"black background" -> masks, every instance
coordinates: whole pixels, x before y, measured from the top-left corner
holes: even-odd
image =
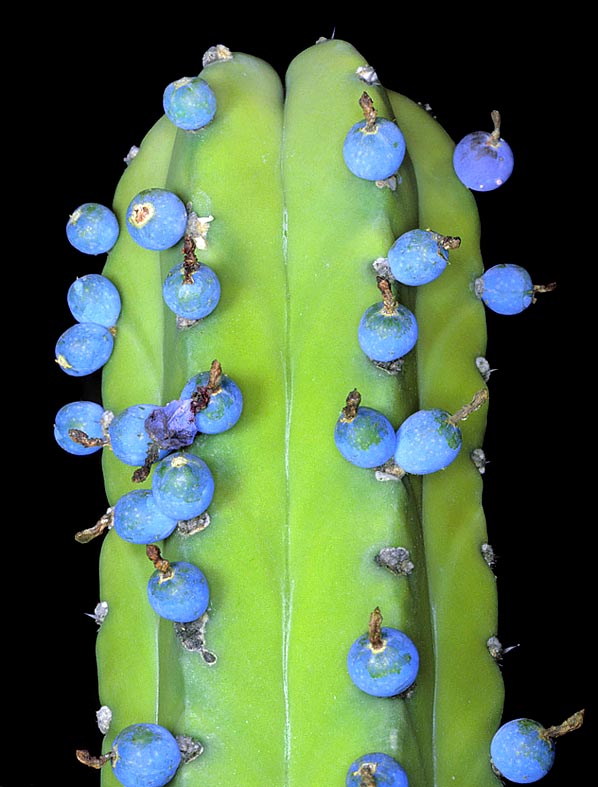
[[[515,172],[502,189],[476,197],[482,218],[482,249],[486,265],[515,261],[529,270],[535,283],[557,282],[557,289],[521,315],[507,318],[488,313],[492,400],[486,442],[485,503],[491,542],[496,552],[500,613],[499,637],[504,646],[517,645],[503,660],[506,695],[504,719],[529,716],[549,726],[586,707],[585,726],[559,743],[554,767],[542,783],[547,786],[585,784],[590,765],[590,665],[595,608],[591,582],[594,517],[588,492],[590,419],[585,413],[593,398],[587,321],[579,298],[593,286],[594,230],[581,147],[593,133],[585,107],[583,45],[571,19],[545,17],[521,22],[504,7],[441,17],[416,8],[412,15],[393,9],[375,8],[331,13],[321,9],[237,12],[190,8],[157,12],[140,8],[43,11],[21,22],[19,53],[6,86],[10,136],[4,151],[19,205],[6,229],[17,246],[5,265],[18,290],[7,289],[6,380],[10,381],[5,419],[15,434],[6,450],[13,479],[5,485],[7,506],[15,492],[24,508],[4,517],[9,543],[3,586],[16,588],[24,604],[4,630],[4,691],[16,688],[17,735],[10,733],[12,754],[0,763],[0,787],[42,787],[51,779],[64,785],[97,786],[100,777],[74,761],[76,747],[100,748],[96,725],[95,624],[87,615],[97,602],[98,544],[78,545],[72,535],[102,513],[105,505],[98,455],[78,458],[60,451],[52,439],[52,423],[58,408],[75,398],[99,399],[98,378],[69,378],[54,363],[54,341],[71,323],[65,295],[74,278],[101,268],[101,262],[77,253],[66,241],[65,227],[70,211],[87,200],[109,204],[127,152],[161,114],[161,94],[168,81],[200,71],[202,53],[217,42],[265,58],[283,74],[291,57],[323,36],[350,40],[376,69],[382,83],[430,106],[454,139],[489,125],[491,109],[501,110],[504,136],[515,152]],[[12,312],[26,302],[25,315]]]

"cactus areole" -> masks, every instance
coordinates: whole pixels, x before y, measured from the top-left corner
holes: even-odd
[[[486,524],[482,503],[482,473],[471,457],[481,449],[486,425],[487,382],[479,370],[486,348],[486,309],[472,285],[483,273],[477,203],[453,171],[453,141],[428,111],[404,95],[381,86],[372,67],[350,43],[321,40],[292,59],[284,80],[263,60],[219,46],[206,51],[200,76],[215,97],[216,113],[203,127],[189,130],[163,114],[130,156],[111,205],[121,232],[97,270],[117,287],[122,303],[110,356],[101,370],[103,422],[102,465],[109,507],[134,489],[153,490],[156,504],[180,520],[171,535],[149,546],[123,539],[106,516],[99,568],[103,615],[97,641],[99,698],[108,713],[101,760],[115,766],[114,739],[131,725],[157,724],[188,743],[195,756],[184,756],[170,783],[176,787],[293,787],[379,784],[389,761],[411,787],[502,784],[490,761],[490,742],[501,721],[504,680],[489,644],[497,630],[497,588],[490,561],[485,560]],[[345,459],[335,444],[335,423],[353,419],[359,407],[383,413],[396,429],[417,410],[458,412],[483,389],[479,405],[459,424],[461,445],[445,469],[424,474],[406,472],[391,458],[379,467],[361,467]],[[417,319],[417,342],[402,358],[374,362],[359,346],[358,329],[362,314],[380,298],[380,276],[393,304],[402,304]],[[422,286],[401,285],[384,265],[389,249],[401,235],[416,228],[459,239],[442,274]],[[360,636],[364,643],[363,671],[382,670],[385,682],[398,667],[383,633],[397,628],[415,645],[419,659],[416,681],[396,696],[371,696],[353,684],[346,667],[350,646]],[[209,582],[209,604],[197,620],[177,622],[158,614],[148,601],[147,586],[153,571],[157,589],[173,588],[173,566],[195,564]],[[179,288],[191,287],[203,265],[218,277],[220,298],[208,315],[195,320],[177,314],[164,302],[163,283],[176,265],[181,272]],[[401,132],[378,140],[373,130],[355,131],[371,159],[391,160],[395,136],[405,141],[398,168],[377,181],[355,175],[342,157],[346,134],[367,119],[375,127],[390,124]],[[110,420],[129,407],[144,404],[150,416],[146,453],[136,468],[120,460],[110,448]],[[118,786],[118,770],[105,763],[101,770],[102,787]],[[223,428],[203,431],[201,413]],[[371,444],[379,437],[366,427],[363,439]],[[181,205],[185,206],[188,221],[181,237]],[[359,396],[350,414],[347,393]]]

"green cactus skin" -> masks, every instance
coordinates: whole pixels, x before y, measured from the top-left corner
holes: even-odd
[[[158,621],[144,595],[152,568],[142,548],[122,542],[113,531],[106,534],[101,552],[100,593],[111,609],[97,637],[100,700],[114,712],[104,751],[120,728],[137,721],[158,721],[176,733],[196,736],[206,752],[181,768],[172,785],[343,785],[348,764],[368,751],[385,751],[400,760],[413,787],[500,784],[490,767],[489,742],[500,721],[503,697],[502,677],[485,644],[498,625],[495,579],[480,550],[486,539],[481,477],[468,455],[484,438],[486,407],[463,423],[464,447],[453,465],[432,477],[383,482],[342,460],[332,440],[333,425],[349,391],[357,386],[364,402],[385,412],[395,425],[421,405],[457,410],[485,385],[474,363],[486,345],[484,309],[469,287],[482,268],[477,214],[472,196],[455,178],[450,162],[453,143],[432,117],[403,96],[363,82],[355,71],[367,61],[348,43],[331,39],[298,54],[287,72],[285,101],[279,77],[267,63],[242,53],[206,66],[202,73],[218,97],[218,115],[201,133],[178,132],[163,118],[151,129],[118,185],[113,207],[121,220],[131,197],[144,187],[163,186],[177,192],[199,216],[211,217],[207,249],[197,256],[217,272],[224,291],[218,309],[203,322],[181,332],[161,300],[161,281],[182,252],[178,246],[163,253],[140,250],[123,232],[103,271],[119,288],[124,303],[114,353],[103,374],[103,405],[114,412],[139,402],[162,404],[177,397],[185,381],[217,358],[242,389],[246,405],[240,423],[223,435],[199,436],[192,449],[213,469],[216,485],[209,528],[189,538],[176,534],[160,545],[166,558],[194,560],[207,575],[212,594],[205,645],[219,657],[214,666],[180,646],[169,623]],[[417,314],[421,337],[398,377],[376,368],[360,352],[355,331],[360,315],[378,296],[372,264],[401,232],[417,225],[462,238],[447,270],[436,282],[400,295]],[[422,661],[416,687],[407,697],[384,700],[361,694],[348,679],[344,660],[351,642],[367,628],[369,614],[379,605],[386,624],[400,627],[417,643]],[[356,179],[347,171],[340,153],[345,132],[360,118],[359,97],[366,86],[380,115],[396,118],[406,137],[408,152],[396,191]],[[131,470],[103,451],[105,484],[110,505],[132,486]],[[377,564],[374,557],[386,545],[408,548],[415,568],[408,576],[396,576]],[[101,771],[104,787],[118,784],[107,767]]]

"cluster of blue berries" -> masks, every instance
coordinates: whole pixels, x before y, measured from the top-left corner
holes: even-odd
[[[395,430],[386,415],[370,408],[360,406],[360,395],[355,389],[349,395],[335,425],[334,438],[340,453],[349,461],[362,468],[377,468],[393,461],[395,474],[408,473],[422,475],[445,469],[456,458],[461,448],[462,438],[458,423],[484,402],[488,391],[482,390],[456,415],[438,408],[416,411]],[[357,336],[360,347],[373,363],[393,370],[416,345],[419,336],[416,316],[400,302],[392,286],[422,287],[437,279],[449,265],[449,253],[460,246],[461,238],[442,235],[432,230],[417,228],[403,233],[390,246],[385,259],[387,274],[377,276],[377,283],[383,298],[363,312],[357,327]],[[404,158],[405,149],[401,131],[394,122],[378,117],[370,96],[364,91],[359,102],[365,118],[357,123],[347,133],[343,148],[344,162],[354,175],[372,181],[382,181],[396,174]],[[456,174],[468,187],[489,190],[492,174],[495,188],[506,180],[512,168],[512,152],[500,137],[498,113],[494,113],[495,129],[490,135],[471,134],[456,147],[454,163]],[[521,266],[509,263],[496,265],[488,269],[471,284],[472,294],[483,302],[487,308],[499,314],[512,315],[522,312],[534,302],[538,292],[550,291],[555,285],[534,285],[528,272]]]
[[[189,218],[186,206],[176,194],[165,189],[151,188],[141,192],[131,201],[126,214],[127,227],[133,239],[143,247],[154,250],[164,250],[172,247],[184,238],[183,259],[168,271],[163,284],[163,297],[168,308],[181,320],[196,321],[207,317],[216,307],[220,300],[221,288],[217,274],[206,264],[198,262],[195,252],[196,245],[190,234],[186,234]],[[169,84],[163,94],[163,108],[168,119],[178,128],[189,133],[197,132],[209,124],[216,114],[217,104],[215,94],[205,80],[199,77],[184,77]]]
[[[396,430],[386,415],[375,409],[361,405],[361,394],[355,389],[348,394],[345,405],[336,422],[334,430],[334,440],[339,451],[345,459],[361,468],[381,468],[391,462],[387,469],[399,477],[407,473],[415,475],[426,475],[446,468],[457,458],[462,445],[462,433],[458,424],[486,402],[488,394],[487,389],[481,388],[470,401],[454,414],[439,408],[420,409],[408,416]]]
[[[187,381],[179,398],[161,406],[146,404],[131,405],[109,418],[101,406],[88,402],[74,402],[62,408],[57,416],[55,431],[57,442],[70,453],[79,454],[105,449],[110,450],[124,464],[136,467],[131,480],[138,482],[146,479],[153,469],[150,488],[134,488],[123,494],[114,505],[109,522],[119,537],[130,543],[144,545],[155,554],[153,542],[165,539],[172,534],[179,523],[197,519],[206,513],[213,499],[215,486],[213,474],[205,461],[188,449],[198,434],[218,434],[232,428],[242,415],[243,397],[240,389],[233,379],[223,374],[219,361],[215,360],[208,371],[198,373]],[[178,623],[186,623],[203,616],[209,602],[208,582],[198,567],[190,564],[174,562],[166,567],[162,557],[148,583],[147,592],[151,607],[162,617]]]
[[[162,292],[165,303],[176,316],[185,320],[196,321],[209,315],[216,307],[220,299],[221,289],[217,274],[208,266],[198,261],[195,251],[196,243],[187,231],[189,224],[189,214],[186,206],[177,194],[162,188],[150,188],[140,192],[131,200],[126,213],[126,223],[128,231],[137,244],[149,250],[162,251],[171,248],[183,240],[183,259],[169,270],[164,280]]]
[[[242,415],[243,401],[241,390],[215,359],[210,368],[189,378],[178,398],[166,404],[136,403],[115,414],[92,401],[75,401],[61,407],[55,418],[54,435],[59,446],[73,455],[86,455],[109,449],[120,462],[135,468],[131,481],[140,483],[152,474],[150,488],[133,488],[121,496],[97,526],[76,536],[82,543],[112,527],[120,539],[143,547],[155,567],[147,583],[147,600],[157,615],[178,625],[202,619],[209,607],[210,593],[207,579],[199,567],[186,561],[166,561],[155,543],[168,538],[179,524],[189,524],[205,516],[214,494],[214,478],[206,462],[190,449],[198,434],[218,434],[233,427]],[[220,300],[220,284],[214,271],[197,261],[195,242],[189,233],[190,217],[186,204],[168,189],[152,188],[140,191],[130,202],[124,218],[125,229],[136,244],[149,250],[164,251],[183,241],[183,261],[169,271],[162,285],[165,304],[178,318],[194,321],[209,315]],[[97,372],[111,357],[121,305],[118,289],[104,276],[96,273],[78,279],[69,289],[67,301],[78,324],[61,336],[56,347],[57,361],[66,373],[76,376]],[[138,723],[126,728],[115,737],[112,751],[101,759],[111,763],[115,777],[126,787],[161,787],[172,780],[182,760],[179,744],[169,731],[157,724]],[[168,85],[163,94],[164,112],[173,124],[189,133],[196,133],[214,118],[217,103],[211,88],[201,78],[184,78]],[[90,202],[75,210],[67,225],[67,240],[82,253],[96,255],[111,251],[121,231],[115,214],[105,206]],[[77,752],[81,760],[90,764],[87,752]]]
[[[56,360],[59,366],[66,374],[77,377],[91,374],[101,368],[111,356],[114,345],[115,326],[119,316],[121,307],[120,295],[114,284],[102,274],[91,273],[76,279],[69,288],[67,296],[68,306],[76,322],[60,335],[55,346]]]
[[[67,375],[79,377],[91,374],[104,366],[112,354],[117,321],[121,310],[120,295],[115,285],[102,274],[92,273],[75,280],[69,288],[67,295],[68,308],[76,322],[60,335],[55,346],[56,362]],[[120,230],[117,218],[113,211],[99,203],[84,203],[69,216],[66,227],[67,238],[73,247],[86,255],[99,255],[110,251],[118,239]]]
[[[396,430],[383,412],[362,405],[359,390],[351,390],[334,426],[334,441],[341,455],[357,467],[382,470],[399,478],[406,474],[425,475],[443,470],[455,460],[461,450],[462,438],[459,422],[485,403],[489,392],[484,387],[455,414],[438,408],[417,410],[405,419]],[[439,277],[449,264],[449,251],[460,246],[460,238],[441,235],[429,229],[415,229],[403,234],[393,242],[384,260],[387,273],[376,278],[383,299],[364,311],[357,328],[358,343],[368,358],[377,365],[396,371],[396,364],[415,347],[419,333],[415,315],[398,301],[392,284],[413,287],[425,286]],[[418,674],[419,657],[416,645],[399,629],[382,627],[380,610],[376,608],[371,617],[369,630],[354,642],[347,655],[348,676],[359,689],[376,697],[397,696],[411,688]],[[406,151],[401,131],[394,122],[379,118],[366,92],[359,100],[365,119],[355,124],[344,139],[343,156],[348,169],[358,177],[376,182],[380,186],[398,173]],[[525,718],[504,724],[493,738],[490,754],[492,765],[502,777],[517,783],[531,783],[548,773],[554,758],[554,739],[538,723]],[[475,191],[488,191],[498,188],[510,177],[513,167],[513,151],[500,136],[500,115],[493,112],[494,129],[491,133],[477,132],[467,135],[455,148],[453,162],[455,173],[464,185]],[[555,285],[534,286],[527,270],[517,264],[499,264],[488,269],[471,284],[472,293],[490,310],[507,316],[521,313],[535,301],[536,293],[550,291]],[[362,756],[350,766],[346,780],[347,787],[360,787],[365,784],[407,785],[407,777],[401,765],[387,754],[377,753]]]

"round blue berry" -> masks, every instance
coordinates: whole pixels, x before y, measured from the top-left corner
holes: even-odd
[[[189,622],[196,620],[206,611],[209,603],[209,588],[205,575],[195,564],[183,561],[169,562],[167,571],[155,570],[150,577],[147,587],[148,600],[153,610],[162,617],[169,620],[182,623]]]
[[[459,141],[454,150],[453,157],[453,166],[457,176],[465,186],[475,191],[489,191],[494,190],[506,182],[512,173],[514,165],[514,156],[511,148],[506,141],[500,137],[500,116],[498,112],[493,112],[492,116],[494,124],[493,132],[477,131],[466,135]]]
[[[554,764],[555,750],[554,742],[544,734],[545,730],[538,722],[524,718],[519,718],[508,722],[500,727],[493,737],[490,748],[492,763],[504,778],[514,783],[525,784],[536,782],[545,776]]]
[[[121,496],[113,507],[113,526],[116,533],[124,540],[130,543],[141,544],[147,544],[167,538],[176,528],[177,520],[167,516],[156,506],[151,489],[133,489]]]
[[[419,668],[419,653],[412,640],[403,632],[395,628],[381,627],[381,644],[372,644],[369,634],[363,634],[350,647],[347,658],[347,669],[352,682],[365,693],[379,697],[392,697],[400,694],[409,688],[415,681]]]
[[[70,285],[67,294],[67,303],[73,317],[80,323],[87,322],[95,323],[108,328],[115,326],[121,311],[121,300],[119,292],[113,282],[101,274],[91,273],[78,278]]]
[[[179,128],[186,130],[196,130],[210,123],[215,114],[217,106],[215,94],[207,82],[198,76],[194,77],[184,77],[169,84],[166,88],[163,95],[163,107],[166,115],[173,124]]]
[[[215,309],[219,302],[221,294],[220,282],[216,273],[208,266],[202,263],[197,270],[189,274],[186,273],[184,264],[178,264],[172,267],[167,274],[163,284],[163,298],[169,309],[178,316],[190,320],[198,320],[207,316]]]
[[[345,138],[343,145],[343,157],[346,165],[353,174],[360,178],[371,181],[380,181],[388,178],[397,172],[403,161],[406,150],[406,145],[404,137],[401,131],[395,123],[385,118],[377,118],[373,124],[368,124],[366,120],[359,121],[351,127]]]
[[[402,766],[392,756],[379,752],[362,755],[352,763],[348,769],[345,783],[347,787],[361,787],[364,783],[364,777],[371,776],[375,779],[375,787],[408,787],[408,777]],[[373,783],[367,780],[368,784]]]
[[[74,429],[79,430],[92,439],[104,439],[104,433],[102,427],[102,421],[104,410],[99,404],[89,401],[76,401],[67,404],[60,408],[55,417],[54,430],[54,436],[59,446],[69,453],[76,455],[87,455],[100,451],[103,445],[90,446],[86,447],[72,439],[69,434],[69,430]]]
[[[177,195],[168,190],[160,188],[152,188],[141,191],[131,200],[126,213],[126,225],[129,233],[135,242],[144,248],[152,250],[164,250],[172,247],[181,240],[185,232],[187,224],[187,211],[184,203]]]
[[[514,264],[498,264],[488,269],[475,281],[475,292],[490,310],[503,315],[512,315],[522,312],[533,303],[534,287],[529,273],[521,266]]]
[[[352,391],[347,398],[347,404],[340,414],[336,422],[334,430],[334,440],[337,448],[344,458],[356,466],[364,468],[373,468],[382,465],[390,459],[394,453],[396,442],[396,433],[388,418],[380,412],[372,408],[359,406],[360,396],[358,392]]]
[[[241,390],[235,381],[227,375],[222,374],[218,385],[215,390],[209,392],[209,398],[207,406],[196,411],[195,420],[198,431],[205,434],[215,434],[223,432],[231,428],[239,421],[243,408],[243,398]],[[206,371],[193,376],[185,385],[181,394],[181,398],[190,398],[195,392],[199,392],[201,400],[201,391],[206,389],[210,381],[210,372]]]
[[[135,404],[124,409],[113,417],[109,427],[110,446],[115,456],[125,464],[133,466],[143,466],[152,444],[152,440],[145,426],[146,420],[158,406],[151,404]],[[165,449],[160,449],[159,458],[163,458],[169,452]]]
[[[152,490],[156,504],[166,515],[179,520],[187,520],[199,516],[206,511],[212,500],[214,492],[214,480],[208,465],[199,457],[192,453],[179,451],[170,454],[155,464],[152,482]]]
[[[80,206],[70,215],[66,227],[67,240],[78,250],[89,255],[97,255],[109,251],[115,244],[119,234],[119,225],[115,214],[107,207],[98,203],[85,203]]]
[[[177,741],[170,731],[160,725],[149,723],[137,723],[129,726],[120,731],[113,740],[111,763],[114,775],[124,787],[163,787],[173,779],[182,760],[182,756]]]
[[[78,377],[90,374],[100,369],[109,359],[112,353],[115,339],[109,329],[104,326],[94,323],[76,323],[61,334],[55,346],[56,360],[61,369],[68,375]]]
[[[418,335],[418,326],[415,316],[407,307],[398,303],[390,310],[386,307],[384,302],[379,302],[368,308],[361,317],[358,327],[358,341],[361,348],[371,360],[381,362],[389,362],[403,357],[415,346]]]
[[[445,468],[457,457],[462,445],[462,435],[459,427],[450,422],[451,414],[442,409],[432,408],[415,412],[402,423],[397,431],[394,458],[396,464],[406,472],[415,475],[423,475],[432,473]]]
[[[404,233],[396,239],[390,248],[387,255],[387,261],[392,274],[397,281],[410,286],[419,286],[430,282],[440,276],[447,266],[449,255],[448,249],[443,245],[444,237],[430,230],[415,229]]]

